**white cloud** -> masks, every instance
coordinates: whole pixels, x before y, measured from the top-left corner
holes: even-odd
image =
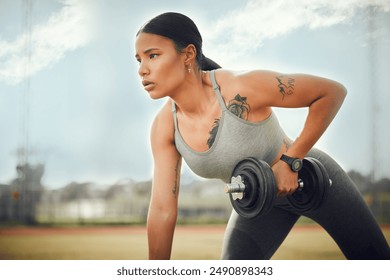
[[[0,40],[0,82],[4,82],[11,85],[19,83],[27,77],[31,76],[40,71],[51,66],[62,58],[68,52],[84,46],[92,39],[92,13],[91,8],[87,1],[68,0],[63,2],[64,6],[60,11],[51,15],[46,24],[31,26],[31,33],[27,32],[23,33],[12,41]]]
[[[209,29],[204,31],[205,42],[209,42],[213,47],[216,52],[213,56],[224,57],[229,57],[224,54],[229,54],[230,57],[234,57],[245,51],[250,51],[262,46],[265,40],[274,38],[293,31],[299,28],[306,27],[313,29],[332,26],[346,21],[352,17],[359,9],[374,6],[385,11],[390,11],[390,0],[346,0],[340,1],[318,0],[296,0],[292,1],[280,0],[252,0],[243,8],[235,10],[224,16],[220,19]]]

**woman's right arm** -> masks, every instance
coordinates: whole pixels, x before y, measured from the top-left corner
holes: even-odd
[[[149,259],[170,259],[173,240],[174,230],[176,225],[178,204],[178,200],[180,180],[181,158],[180,154],[178,153],[174,144],[174,125],[172,115],[170,108],[170,102],[161,110],[161,111],[154,120],[151,131],[151,141],[154,164],[154,169],[151,198],[149,208],[147,222],[147,227],[149,251]]]

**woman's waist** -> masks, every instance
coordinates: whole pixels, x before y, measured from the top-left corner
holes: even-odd
[[[224,147],[219,146],[207,153],[194,153],[188,150],[186,146],[182,145],[178,145],[177,147],[183,158],[192,171],[199,176],[206,178],[219,178],[226,182],[230,182],[232,171],[237,163],[247,157],[253,157],[266,162],[271,166],[277,162],[282,154],[286,151],[288,144],[285,140],[281,139],[277,146],[275,142],[273,147],[268,146],[266,147],[258,143],[257,147],[254,145],[250,147],[243,145]]]

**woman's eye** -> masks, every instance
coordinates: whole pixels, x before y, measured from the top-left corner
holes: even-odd
[[[150,59],[153,59],[157,57],[159,55],[155,54],[150,54],[149,58],[150,56]]]

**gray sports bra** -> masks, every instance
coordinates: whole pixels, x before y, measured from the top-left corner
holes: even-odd
[[[194,150],[186,144],[180,133],[178,126],[175,103],[172,100],[172,109],[174,117],[175,133],[175,144],[177,149],[191,170],[198,175],[205,178],[217,178],[221,179],[225,182],[230,182],[233,168],[239,161],[247,157],[255,157],[265,161],[270,164],[276,157],[282,145],[285,134],[280,126],[276,116],[273,112],[267,119],[257,123],[249,122],[238,117],[228,110],[223,99],[218,85],[215,78],[215,72],[210,70],[210,76],[212,84],[222,110],[222,113],[216,137],[213,144],[208,151],[200,152]]]

